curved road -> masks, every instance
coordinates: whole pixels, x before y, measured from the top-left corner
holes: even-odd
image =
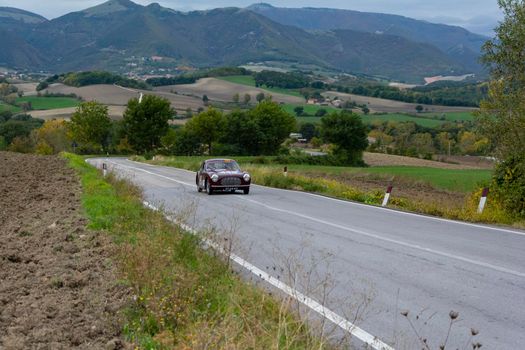
[[[172,212],[192,212],[192,224],[201,230],[211,225],[227,231],[235,224],[235,238],[240,243],[234,245],[234,253],[274,277],[288,281],[286,272],[292,264],[293,287],[354,323],[368,333],[397,349],[421,348],[409,324],[399,312],[407,310],[423,337],[427,338],[431,349],[437,349],[446,336],[450,309],[459,312],[459,318],[453,327],[447,347],[463,349],[469,338],[471,326],[481,332],[476,338],[487,349],[519,349],[525,344],[525,232],[494,227],[456,222],[332,199],[311,194],[253,186],[250,195],[209,195],[196,192],[195,173],[173,168],[152,166],[117,158],[88,160],[99,168],[104,161],[117,174],[128,177],[143,189],[146,201]],[[329,281],[330,296],[325,299],[324,286],[320,281]]]

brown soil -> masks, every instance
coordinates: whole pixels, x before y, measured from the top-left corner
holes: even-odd
[[[74,171],[68,168],[64,160],[57,157],[48,157],[0,152],[0,349],[119,349],[126,346],[119,338],[121,328],[119,312],[128,300],[129,289],[116,283],[116,269],[111,260],[114,247],[109,237],[103,233],[86,230],[87,220],[82,216],[81,201],[81,188]]]
[[[281,103],[293,103],[297,104],[304,103],[304,99],[299,97],[272,92],[262,89],[245,85],[229,82],[214,78],[203,78],[192,84],[176,85],[159,87],[154,90],[159,91],[167,92],[176,91],[182,95],[184,94],[198,96],[200,99],[203,95],[207,95],[212,100],[231,102],[233,97],[237,92],[240,96],[241,100],[245,94],[250,94],[252,103],[256,101],[256,96],[261,92],[272,95],[272,100]]]
[[[109,106],[126,106],[129,100],[133,98],[138,98],[140,93],[147,94],[153,94],[167,99],[172,103],[172,107],[181,113],[185,112],[187,108],[191,108],[195,112],[199,108],[205,106],[200,98],[173,94],[169,92],[140,90],[121,87],[113,85],[94,85],[77,88],[60,84],[54,84],[45,90],[54,93],[71,94],[72,92],[86,101],[96,101]]]
[[[425,167],[447,169],[491,169],[492,167],[491,163],[487,161],[479,161],[477,162],[473,159],[480,159],[477,157],[471,157],[471,161],[467,161],[469,157],[453,157],[439,161],[428,160],[410,157],[401,156],[378,153],[374,153],[364,152],[364,159],[365,163],[371,166],[410,166]]]
[[[372,174],[360,174],[344,173],[339,175],[329,174],[323,174],[322,178],[333,179],[351,186],[364,192],[385,191],[389,184],[393,185],[392,197],[406,199],[415,204],[419,203],[429,207],[445,207],[451,209],[459,209],[464,206],[467,195],[463,193],[449,191],[437,189],[426,183],[415,181],[401,177],[390,177]],[[319,176],[319,172],[310,176]]]
[[[407,103],[404,102],[364,96],[329,91],[322,95],[333,98],[334,97],[338,97],[344,101],[350,100],[355,102],[358,104],[365,104],[370,108],[371,112],[398,113],[413,113],[417,104]],[[448,106],[428,105],[421,105],[430,112],[463,112],[476,110],[477,108]]]

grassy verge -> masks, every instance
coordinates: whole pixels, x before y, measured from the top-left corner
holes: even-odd
[[[392,196],[389,205],[394,208],[452,219],[475,222],[481,222],[511,225],[516,223],[515,218],[511,217],[496,203],[489,201],[483,213],[477,214],[477,207],[482,189],[481,182],[490,179],[490,170],[456,170],[413,167],[391,167],[357,168],[334,167],[307,165],[288,165],[288,177],[284,177],[282,173],[282,166],[275,164],[254,164],[258,157],[236,157],[236,159],[252,176],[254,183],[265,186],[317,193],[337,198],[355,201],[373,205],[380,205],[384,197],[384,189],[392,176],[400,176],[409,181],[417,188],[418,181],[433,184],[438,188],[445,190],[453,189],[459,192],[461,198],[465,198],[463,203],[447,203],[436,200],[420,200],[397,196]],[[153,161],[146,161],[139,156],[136,160],[152,164],[176,167],[195,171],[204,157],[161,157]],[[344,179],[345,172],[357,174],[364,178],[375,176],[381,176],[383,180],[383,188],[365,186],[361,187],[339,179]],[[521,222],[516,226],[522,226]]]
[[[134,301],[127,311],[124,332],[128,339],[142,349],[313,349],[329,349],[322,339],[313,336],[305,323],[292,315],[290,301],[279,302],[262,291],[242,281],[231,272],[227,263],[222,258],[200,249],[198,238],[188,234],[165,220],[162,214],[145,209],[142,205],[139,191],[129,183],[110,176],[104,180],[96,169],[86,164],[82,157],[66,154],[70,164],[79,173],[84,191],[82,200],[91,228],[108,232],[118,244],[117,260],[124,280],[133,290],[135,296]]]
[[[65,108],[69,108],[78,106],[80,102],[77,99],[68,97],[47,97],[30,96],[26,97],[17,98],[16,103],[18,104],[23,103],[30,102],[33,110],[48,110]]]

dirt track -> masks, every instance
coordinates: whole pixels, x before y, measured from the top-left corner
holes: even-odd
[[[123,345],[119,338],[121,327],[118,314],[128,298],[128,289],[118,285],[114,266],[110,258],[114,250],[112,242],[104,233],[86,230],[87,220],[83,217],[80,200],[81,188],[74,171],[68,168],[64,160],[57,157],[48,157],[0,152],[0,349],[6,350],[17,349],[121,349]]]

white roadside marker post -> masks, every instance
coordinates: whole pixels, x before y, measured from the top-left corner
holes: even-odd
[[[489,192],[489,190],[488,188],[484,188],[480,200],[478,208],[478,214],[481,214],[483,211],[486,204],[487,197]]]
[[[108,164],[104,163],[102,165],[103,172],[103,176],[106,177],[107,175],[107,165]]]
[[[394,186],[388,186],[382,205],[382,207],[386,207],[388,204],[389,200],[393,187]]]
[[[140,93],[139,100],[138,99],[139,104],[141,104],[143,99],[143,93]]]
[[[288,168],[289,167],[285,166],[283,171],[284,177],[287,177],[288,173]]]

